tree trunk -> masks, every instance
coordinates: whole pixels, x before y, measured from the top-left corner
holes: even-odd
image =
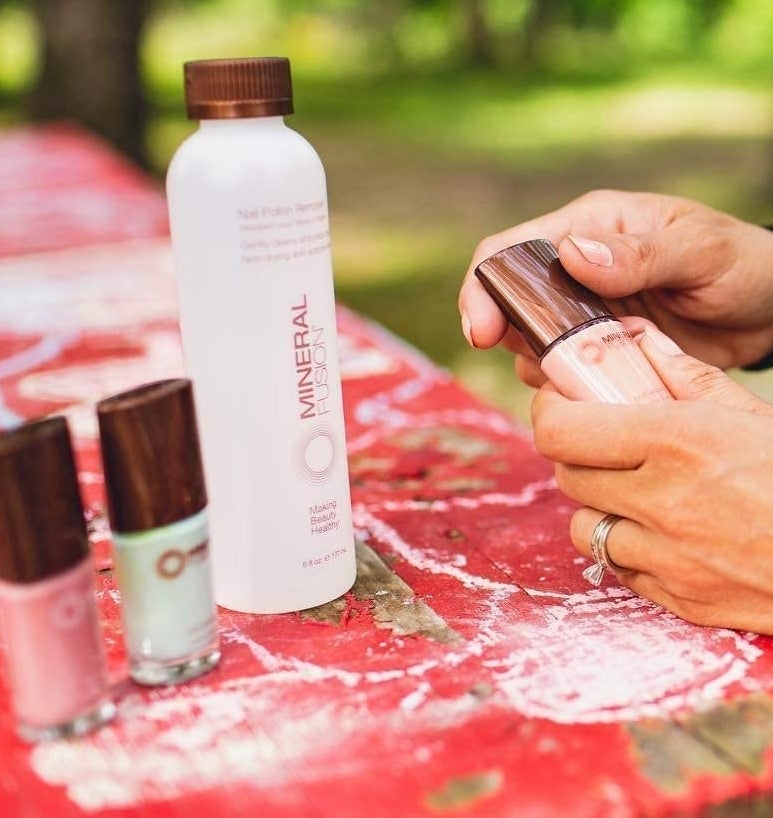
[[[34,0],[33,6],[41,33],[42,45],[42,70],[28,102],[30,115],[37,120],[66,119],[80,123],[102,135],[134,159],[144,163],[143,136],[146,114],[139,68],[139,40],[148,11],[149,0]]]
[[[491,32],[487,22],[485,7],[485,0],[463,0],[464,29],[468,61],[473,65],[481,67],[489,66],[494,63],[494,52],[492,41]]]
[[[517,61],[523,69],[534,70],[538,65],[540,57],[539,45],[544,33],[550,29],[555,23],[560,14],[561,6],[560,0],[532,0],[531,6],[518,37],[518,41],[516,49]]]

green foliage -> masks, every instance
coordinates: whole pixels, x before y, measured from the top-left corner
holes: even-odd
[[[295,63],[326,74],[373,73],[413,70],[442,70],[482,59],[507,70],[544,76],[625,76],[638,68],[647,69],[654,60],[682,61],[710,57],[739,70],[773,65],[773,2],[769,0],[259,0],[166,0],[160,3],[150,37],[161,36],[170,44],[168,62],[177,61],[175,42],[184,40],[194,56],[221,53],[246,50],[291,53]],[[157,48],[146,49],[148,63],[159,58]],[[151,73],[161,73],[161,64],[148,67]]]
[[[36,56],[34,48],[35,28],[31,15],[14,3],[4,4],[0,1],[0,95],[12,94],[31,83],[36,67]]]
[[[773,0],[158,0],[142,45],[142,67],[156,102],[166,99],[179,103],[179,65],[184,59],[264,53],[286,53],[292,58],[296,71],[331,77],[436,74],[483,62],[516,77],[560,78],[592,82],[634,76],[664,62],[713,66],[740,76],[757,72],[773,73]],[[35,33],[29,2],[0,0],[0,93],[12,93],[30,85],[36,68]]]
[[[769,0],[735,0],[720,19],[708,37],[710,53],[717,62],[730,68],[765,72],[769,76],[773,75],[773,2]]]
[[[703,23],[698,4],[692,0],[631,0],[623,9],[618,28],[619,35],[626,49],[627,53],[642,58],[677,58],[686,54],[691,54],[701,43]]]

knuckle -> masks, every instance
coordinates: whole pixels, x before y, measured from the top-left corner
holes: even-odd
[[[712,614],[711,607],[697,602],[693,600],[679,597],[672,597],[666,606],[673,613],[680,618],[686,621],[699,626],[706,626],[714,624]]]
[[[692,516],[688,513],[694,502],[694,497],[690,487],[681,485],[669,484],[668,491],[661,492],[656,508],[647,515],[649,519],[649,525],[666,537],[679,539],[685,531],[692,529],[692,521],[686,518]]]
[[[725,263],[728,263],[736,257],[739,252],[737,238],[723,225],[723,229],[714,229],[709,234],[708,245],[714,258],[720,260]]]
[[[506,242],[503,241],[501,234],[494,234],[483,238],[476,246],[473,258],[473,266],[477,266],[481,262],[507,246]]]
[[[625,240],[633,254],[633,263],[637,266],[645,268],[649,268],[653,263],[657,254],[657,249],[654,242],[651,237],[647,235],[639,236],[629,236],[625,236]]]
[[[669,590],[672,595],[663,603],[667,609],[681,619],[688,621],[692,621],[690,604],[677,595],[673,595],[673,591],[671,587],[667,590]]]
[[[653,434],[649,441],[650,447],[653,457],[670,463],[679,462],[697,449],[701,444],[701,435],[703,431],[702,405],[678,401],[674,401],[667,421],[660,417],[660,426],[653,429]]]
[[[655,524],[662,534],[668,537],[678,536],[683,528],[681,520],[683,508],[681,497],[669,496],[664,498],[658,510],[658,518]]]
[[[545,379],[540,368],[534,360],[519,354],[516,359],[515,368],[516,374],[519,379],[526,384],[532,387],[539,387],[544,383]]]
[[[699,398],[716,392],[717,388],[725,385],[727,375],[719,368],[696,359],[686,359],[683,366],[683,376],[694,397]]]
[[[532,406],[533,410],[532,415],[534,434],[534,443],[538,452],[549,459],[553,459],[559,451],[559,444],[561,436],[561,426],[556,420],[553,413],[548,410],[539,411],[536,399]]]
[[[672,564],[666,572],[665,570],[662,580],[663,586],[673,601],[673,603],[683,609],[690,604],[691,599],[695,596],[696,586],[695,578],[689,575],[689,569],[686,571]]]
[[[606,202],[617,194],[617,191],[610,189],[602,188],[598,188],[587,192],[582,195],[575,200],[579,204],[595,206]]]
[[[583,520],[585,513],[585,509],[580,509],[573,514],[570,521],[569,532],[571,541],[575,548],[579,548],[587,542],[588,538]]]
[[[568,497],[576,500],[574,489],[574,482],[572,473],[569,468],[559,463],[555,467],[555,473],[556,483],[560,491]]]
[[[723,592],[723,588],[718,584],[716,576],[705,569],[701,562],[688,558],[683,558],[676,561],[662,578],[662,585],[668,600],[666,607],[681,618],[699,625],[711,624],[711,618],[715,612],[714,602]]]

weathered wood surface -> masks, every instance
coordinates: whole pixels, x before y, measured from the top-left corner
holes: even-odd
[[[773,813],[773,640],[725,630],[694,628],[608,581],[597,590],[580,577],[584,562],[571,547],[566,527],[573,508],[556,489],[549,466],[536,455],[527,436],[505,417],[474,400],[438,368],[372,324],[342,309],[339,316],[359,571],[355,588],[341,600],[301,614],[258,617],[220,611],[224,658],[218,671],[184,687],[148,691],[127,683],[120,637],[120,596],[113,582],[92,404],[106,393],[181,371],[169,250],[156,221],[149,222],[146,240],[96,248],[93,214],[61,213],[49,217],[68,231],[73,249],[38,255],[31,234],[21,240],[12,217],[10,237],[0,219],[0,275],[0,424],[59,410],[69,416],[77,435],[79,466],[99,568],[98,585],[110,661],[120,702],[117,722],[83,740],[25,747],[13,735],[5,687],[0,685],[0,817],[15,818],[230,816],[341,818],[454,815],[496,817],[761,816]],[[118,160],[75,132],[17,134],[10,144],[46,145],[48,187],[56,190],[58,140],[62,137],[62,170],[72,185],[110,191],[110,179],[99,173],[78,183],[71,169],[110,166]],[[3,162],[9,137],[0,137],[0,181],[8,191],[0,207],[10,211],[23,184]],[[107,226],[103,238],[123,241],[120,225]],[[137,190],[138,201],[161,196],[151,185]]]

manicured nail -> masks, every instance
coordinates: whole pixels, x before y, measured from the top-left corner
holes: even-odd
[[[658,351],[669,356],[674,356],[683,354],[682,350],[673,340],[658,329],[648,325],[644,331],[644,337],[652,343]]]
[[[472,331],[471,322],[465,310],[461,310],[461,323],[463,334],[470,346],[475,347],[475,344],[472,337]]]
[[[613,256],[609,247],[602,243],[597,241],[569,235],[567,237],[575,246],[587,261],[600,266],[611,267],[613,263]]]

